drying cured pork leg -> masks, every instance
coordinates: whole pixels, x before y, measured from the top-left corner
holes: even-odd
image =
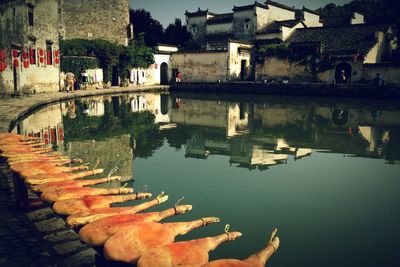
[[[31,187],[32,191],[37,192],[42,192],[48,190],[58,189],[63,188],[75,188],[87,186],[94,185],[102,183],[105,183],[122,180],[120,176],[113,176],[111,177],[104,178],[85,180],[74,180],[55,182],[50,182],[37,185]]]
[[[188,241],[178,242],[156,247],[149,250],[141,256],[138,262],[138,267],[151,267],[155,266],[160,267],[185,266],[189,266],[193,267],[202,266],[208,262],[209,258],[209,252],[217,248],[221,244],[228,241],[232,241],[241,236],[241,232],[227,232],[217,236],[198,239]]]
[[[57,166],[54,164],[50,162],[24,162],[22,163],[17,163],[10,166],[11,170],[20,175],[20,177],[24,178],[29,177],[36,175],[43,174],[49,174],[66,173],[78,170],[81,170],[88,169],[88,165],[83,165],[72,167]]]
[[[116,207],[96,209],[92,209],[86,212],[75,214],[68,217],[66,221],[68,226],[72,228],[72,227],[76,227],[87,224],[103,218],[117,215],[128,214],[134,214],[138,212],[142,211],[156,205],[163,203],[168,200],[168,195],[164,196],[160,196],[150,201],[144,203],[129,207]]]
[[[138,223],[153,222],[157,222],[169,217],[185,213],[192,209],[192,205],[181,205],[159,212],[152,212],[132,214],[126,214],[113,216],[104,218],[88,224],[81,228],[79,232],[80,237],[82,241],[92,246],[103,246],[107,239],[121,229],[127,227],[129,227]]]
[[[123,195],[112,195],[108,196],[100,195],[87,195],[80,198],[71,199],[60,201],[55,202],[53,206],[53,211],[61,215],[71,215],[84,212],[90,211],[90,209],[109,208],[112,203],[120,203],[132,200],[142,199],[151,197],[151,193],[135,193],[137,194]]]
[[[83,196],[94,195],[109,195],[126,194],[133,193],[134,190],[131,188],[114,188],[110,189],[104,188],[97,188],[81,187],[76,188],[64,188],[49,190],[44,191],[41,195],[41,199],[49,203],[53,203],[59,201],[78,198]]]
[[[230,266],[239,267],[264,267],[266,263],[273,253],[275,253],[279,246],[280,242],[278,237],[274,237],[276,230],[275,230],[272,235],[270,240],[265,247],[265,248],[254,254],[244,260],[230,259],[223,259],[210,262],[203,267],[232,267]]]
[[[154,222],[140,223],[123,228],[117,232],[106,241],[104,245],[104,254],[106,259],[116,261],[134,264],[138,261],[141,255],[154,247],[169,244],[174,242],[176,236],[183,235],[196,228],[220,221],[219,218],[213,217],[201,218],[203,219],[187,222],[165,223],[163,224]]]
[[[101,169],[94,169],[96,170],[87,171],[76,173],[70,173],[48,174],[41,174],[32,176],[25,179],[25,183],[29,185],[35,185],[50,182],[56,182],[61,181],[74,180],[82,178],[93,175],[99,174],[103,172],[105,170]]]

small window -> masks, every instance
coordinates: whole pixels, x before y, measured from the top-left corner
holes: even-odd
[[[46,47],[47,55],[46,54],[47,61],[47,65],[52,65],[53,63],[53,58],[52,43],[48,42],[46,42]]]
[[[197,32],[197,25],[192,25],[192,30],[193,34],[196,34]]]
[[[30,5],[28,5],[28,25],[33,27],[34,25],[34,6]]]
[[[244,28],[245,30],[249,30],[250,26],[250,22],[248,21],[247,20],[244,24]]]

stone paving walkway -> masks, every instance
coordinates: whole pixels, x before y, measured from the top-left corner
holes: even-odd
[[[80,242],[79,237],[74,231],[66,227],[64,220],[52,212],[51,208],[45,206],[27,211],[22,211],[15,206],[14,195],[13,177],[7,166],[3,161],[0,166],[0,266],[8,267],[19,266],[105,266],[104,260],[90,247]],[[148,87],[118,88],[84,91],[77,91],[73,93],[66,93],[62,92],[43,94],[13,98],[0,98],[0,132],[8,132],[12,124],[20,117],[26,115],[36,108],[58,101],[95,95],[129,93],[147,91],[167,91],[169,86],[150,86]],[[31,192],[31,197],[35,197]]]

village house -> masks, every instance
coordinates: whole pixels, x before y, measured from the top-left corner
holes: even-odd
[[[24,93],[42,92],[43,91],[53,92],[59,89],[60,56],[59,49],[59,20],[60,4],[59,0],[4,0],[0,2],[0,89],[1,93],[10,93],[19,94],[24,91]]]

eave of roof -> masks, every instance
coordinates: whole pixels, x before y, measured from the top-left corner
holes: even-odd
[[[268,5],[272,5],[276,7],[277,7],[291,11],[295,12],[295,9],[291,7],[272,1],[268,0],[264,3],[268,6]]]
[[[257,2],[256,0],[255,3],[251,5],[239,6],[234,6],[234,8],[232,10],[235,12],[240,11],[251,10],[255,8],[253,7],[258,7],[266,9],[268,9],[268,6],[262,4]]]

